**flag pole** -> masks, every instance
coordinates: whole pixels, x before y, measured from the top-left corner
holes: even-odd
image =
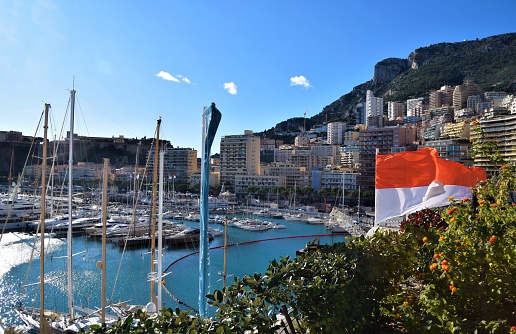
[[[203,117],[202,139],[203,143],[202,149],[201,172],[200,213],[200,230],[199,261],[199,316],[206,317],[207,300],[206,297],[209,287],[209,257],[208,230],[209,208],[208,199],[210,172],[210,157],[211,147],[221,119],[221,112],[215,107],[215,103],[211,103],[209,107],[204,110]]]
[[[377,226],[377,215],[378,213],[377,208],[377,204],[376,187],[376,165],[377,157],[379,153],[379,148],[376,148],[375,151],[375,220],[373,226]]]

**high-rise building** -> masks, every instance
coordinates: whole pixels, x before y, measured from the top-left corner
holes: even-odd
[[[359,102],[355,107],[355,120],[356,124],[365,124],[366,122],[366,118],[365,107],[363,102]]]
[[[375,188],[375,173],[376,152],[377,148],[380,154],[389,153],[396,151],[411,149],[416,137],[416,127],[405,126],[403,127],[397,126],[395,127],[388,127],[364,130],[360,132],[359,139],[359,151],[360,167],[359,184],[363,189],[372,190]]]
[[[409,116],[421,116],[422,112],[428,108],[428,104],[425,104],[425,98],[419,97],[421,98],[410,99],[406,101],[407,112],[406,115]]]
[[[190,179],[192,175],[198,171],[197,160],[197,150],[190,148],[166,148],[164,156],[164,177],[167,182],[173,182],[176,184],[190,184]],[[146,173],[147,178],[152,178],[155,159],[155,151],[151,149],[148,159]]]
[[[483,115],[480,119],[480,126],[483,131],[484,138],[480,138],[476,132],[472,132],[471,136],[473,139],[487,141],[497,143],[497,151],[507,164],[516,162],[516,114],[511,114],[507,107],[492,108],[485,111]],[[488,173],[492,173],[498,170],[500,166],[492,162],[490,156],[482,155],[475,155],[474,162],[475,166],[484,168]]]
[[[346,123],[342,122],[330,122],[332,123],[328,123],[327,142],[328,144],[335,145],[339,145],[343,143],[343,135],[346,129]]]
[[[395,120],[399,118],[405,116],[405,106],[403,103],[399,102],[395,102],[389,101],[388,104],[388,119],[391,120]]]
[[[429,109],[439,108],[443,106],[453,106],[453,94],[455,87],[453,86],[449,86],[445,85],[438,90],[430,92],[429,97]]]
[[[366,104],[365,109],[366,121],[366,125],[370,126],[369,125],[369,121],[371,117],[375,118],[378,116],[383,116],[383,98],[379,98],[375,97],[372,91],[368,90],[367,89],[366,96]]]
[[[235,177],[238,175],[260,175],[260,138],[252,135],[254,133],[250,130],[245,130],[243,135],[234,135],[222,136],[220,144],[220,155],[221,163],[220,167],[221,183],[227,185],[235,185]]]
[[[455,111],[459,110],[466,107],[466,103],[469,96],[474,95],[478,95],[483,94],[483,90],[480,86],[469,80],[465,80],[463,85],[456,85],[453,94],[453,107]]]
[[[169,180],[173,180],[177,184],[190,184],[190,179],[193,174],[197,172],[197,150],[190,148],[168,148],[165,150],[164,161],[164,177]]]

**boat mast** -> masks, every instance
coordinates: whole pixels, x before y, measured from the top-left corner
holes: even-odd
[[[68,305],[70,320],[74,320],[74,312],[73,308],[74,304],[73,295],[72,256],[72,218],[73,182],[73,144],[74,120],[75,90],[71,89],[70,108],[70,119],[69,142],[68,177],[68,226],[67,241],[68,249],[67,247],[68,277]]]
[[[50,332],[50,328],[45,318],[44,309],[44,290],[45,256],[45,244],[44,239],[45,223],[46,177],[46,169],[47,165],[46,161],[47,155],[47,140],[48,120],[48,116],[50,104],[46,103],[45,106],[44,135],[43,143],[42,166],[42,181],[41,206],[40,223],[41,227],[40,234],[40,327],[41,333],[45,333]]]
[[[227,284],[227,230],[228,222],[228,218],[226,215],[224,222],[224,235],[223,248],[224,252],[223,261],[223,284],[224,296]]]
[[[137,235],[136,234],[136,208],[138,196],[139,186],[138,181],[139,179],[138,170],[139,150],[141,143],[140,141],[137,146],[136,155],[135,167],[134,182],[133,206],[133,236]]]
[[[104,157],[103,184],[102,211],[102,221],[103,225],[102,242],[102,256],[101,271],[102,275],[101,294],[101,315],[102,323],[105,323],[106,293],[106,244],[107,240],[106,236],[107,210],[107,204],[108,200],[107,191],[108,186],[109,166],[109,159]]]
[[[155,252],[156,244],[155,246],[156,236],[156,210],[157,190],[158,172],[159,150],[159,134],[160,130],[161,118],[157,120],[156,136],[155,145],[155,150],[153,170],[153,187],[152,194],[153,198],[152,202],[151,225],[151,268],[150,272],[153,273],[155,272]],[[150,280],[151,284],[151,300],[156,306],[157,300],[155,293],[154,280]]]
[[[163,241],[163,204],[164,182],[164,156],[165,152],[163,150],[160,152],[159,165],[159,200],[158,223],[158,259],[157,261],[158,265],[157,282],[158,286],[157,303],[157,312],[160,312],[162,308],[162,288],[163,270],[162,263]]]
[[[8,178],[8,190],[10,190],[12,183],[12,171],[13,167],[14,153],[14,144],[12,147],[11,160],[9,173]]]

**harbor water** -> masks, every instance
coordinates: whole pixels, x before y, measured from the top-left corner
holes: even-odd
[[[291,222],[280,219],[264,218],[259,219],[272,221],[286,226],[286,229],[271,229],[263,231],[248,231],[233,227],[227,227],[227,244],[231,245],[226,252],[228,285],[232,282],[234,277],[241,277],[259,272],[264,273],[272,259],[278,260],[286,256],[295,257],[295,252],[320,235],[321,244],[330,244],[344,241],[346,236],[330,234],[323,224],[310,225],[304,222]],[[26,306],[39,307],[39,281],[40,265],[39,257],[40,241],[28,236],[15,235],[8,233],[3,236],[0,246],[0,317],[6,323],[13,324],[20,323],[12,306],[20,303]],[[128,249],[124,250],[115,243],[107,243],[107,274],[106,295],[109,301],[114,303],[122,301],[132,304],[145,305],[150,301],[150,283],[146,280],[151,268],[149,248]],[[198,244],[178,247],[164,247],[162,264],[165,273],[170,273],[164,278],[163,307],[198,310],[199,278],[199,265]],[[100,240],[85,236],[73,237],[73,271],[74,305],[94,310],[100,308],[101,284],[101,272],[96,265],[102,258]],[[57,311],[67,311],[67,244],[65,238],[46,238],[45,275],[45,308]],[[223,247],[223,235],[215,237],[210,243],[210,291],[222,288],[222,278],[224,254]],[[199,226],[198,222],[178,222],[193,227]],[[209,226],[223,231],[223,225],[210,224]],[[214,310],[209,308],[209,313],[213,314]]]

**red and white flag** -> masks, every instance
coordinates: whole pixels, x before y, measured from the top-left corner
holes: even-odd
[[[437,149],[432,148],[424,148],[417,151],[407,151],[399,153],[376,155],[375,203],[375,220],[377,225],[386,219],[412,213],[427,208],[439,207],[448,205],[450,196],[457,200],[471,197],[471,187],[475,186],[478,181],[486,180],[486,173],[484,169],[473,167],[469,168],[460,163],[439,158]]]

